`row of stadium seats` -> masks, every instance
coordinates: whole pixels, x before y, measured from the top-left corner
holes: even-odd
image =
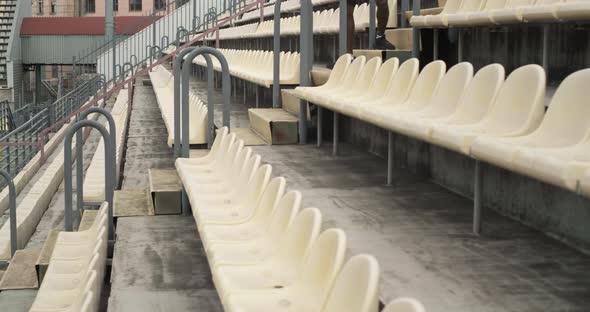
[[[322,212],[316,208],[301,209],[301,192],[286,190],[286,180],[282,177],[272,177],[272,168],[269,164],[261,165],[261,157],[257,155],[233,134],[229,134],[227,128],[222,128],[218,133],[211,150],[204,158],[176,159],[176,167],[188,195],[201,239],[204,245],[216,288],[226,311],[275,311],[285,308],[291,311],[378,311],[379,264],[373,256],[364,254],[354,256],[345,263],[347,240],[344,231],[334,228],[321,231]],[[402,298],[392,303],[387,311],[424,311],[422,305],[414,299]]]
[[[250,50],[218,49],[225,57],[228,63],[230,74],[235,77],[269,88],[273,82],[273,57],[274,53],[272,51]],[[280,52],[280,84],[285,85],[295,85],[299,84],[300,74],[300,55],[296,52]],[[206,66],[206,62],[204,56],[199,56],[192,61],[199,66]],[[221,71],[221,66],[217,58],[211,58],[216,71]]]
[[[455,26],[496,25],[522,23],[525,22],[547,22],[577,20],[586,20],[590,18],[590,1],[586,0],[448,0],[440,14],[420,16],[413,16],[410,21],[411,25],[415,27],[429,28],[437,28]]]
[[[104,169],[105,163],[104,140],[101,140],[93,156],[84,178],[83,191],[84,191],[83,198],[84,202],[101,202],[105,200],[105,193],[104,189],[105,181]],[[125,130],[127,126],[128,114],[128,89],[121,89],[117,96],[116,101],[111,111],[111,114],[115,122],[116,138],[116,167],[118,174],[122,159],[125,136]],[[113,129],[109,129],[108,122],[105,122],[104,127],[110,131]]]
[[[90,228],[86,230],[77,232],[60,232],[51,256],[47,270],[31,308],[30,312],[62,311],[75,312],[93,312],[99,310],[100,296],[106,267],[107,251],[107,217],[108,205],[105,201],[101,206]]]
[[[174,78],[170,72],[163,66],[159,65],[149,72],[150,78],[164,122],[168,131],[168,145],[171,147],[174,143]],[[189,144],[202,144],[207,143],[207,115],[208,109],[199,98],[189,91],[189,114],[191,121],[189,127]]]
[[[394,58],[382,64],[378,57],[368,61],[363,57],[352,59],[352,55],[342,55],[336,64],[326,84],[318,87],[297,87],[294,92],[295,96],[329,109],[378,126],[385,129],[419,139],[455,151],[572,191],[578,191],[590,197],[590,159],[587,155],[590,150],[590,125],[585,117],[590,108],[585,104],[584,89],[590,81],[590,69],[582,70],[572,74],[562,82],[556,92],[546,113],[544,104],[546,75],[539,65],[527,65],[514,70],[504,81],[504,68],[498,64],[492,64],[480,69],[474,76],[472,64],[466,62],[455,65],[447,73],[445,62],[437,61],[427,64],[419,74],[418,59],[411,59],[398,66],[398,61]]]
[[[274,33],[274,20],[270,20],[260,23],[255,23],[222,29],[219,31],[219,40],[256,38],[271,37]],[[339,30],[339,8],[334,9],[328,9],[321,11],[317,11],[313,13],[313,30],[314,34],[336,34]],[[292,17],[280,18],[281,36],[292,36],[299,35],[300,31],[300,14]],[[355,6],[354,14],[355,18],[355,31],[364,31],[369,25],[369,8],[367,3]],[[216,40],[216,34],[211,34],[204,40]]]

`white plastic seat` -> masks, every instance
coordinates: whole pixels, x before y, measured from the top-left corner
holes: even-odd
[[[208,243],[206,251],[210,267],[214,268],[219,265],[232,265],[237,264],[241,265],[258,263],[274,254],[278,246],[283,242],[286,230],[289,228],[299,211],[301,204],[301,196],[299,192],[295,191],[291,191],[281,198],[280,202],[272,213],[270,220],[266,220],[266,223],[260,226],[264,228],[261,234],[256,236],[251,236],[247,239],[223,240],[213,240]]]
[[[447,0],[443,9],[440,14],[419,16],[413,16],[410,20],[410,24],[414,27],[429,27],[433,26],[430,23],[436,24],[440,18],[441,20],[443,15],[457,12],[461,5],[462,0]]]
[[[332,107],[335,111],[354,117],[358,118],[359,109],[366,103],[370,103],[384,97],[399,67],[399,58],[390,58],[380,67],[375,75],[375,77],[365,93],[345,98],[339,98],[338,103]]]
[[[539,65],[525,65],[512,72],[501,88],[489,110],[481,120],[473,124],[461,125],[442,125],[434,127],[431,138],[432,142],[445,148],[466,154],[470,154],[470,148],[473,141],[476,137],[485,136],[508,137],[525,135],[533,131],[539,124],[542,118],[544,109],[545,82],[546,80],[544,70]]]
[[[361,105],[358,109],[356,115],[360,119],[367,122],[372,123],[377,120],[382,119],[382,115],[378,110],[386,109],[400,104],[406,101],[418,76],[419,64],[418,59],[412,58],[401,64],[398,70],[395,74],[384,96],[374,101],[369,102],[365,105]]]
[[[564,2],[555,4],[555,16],[560,20],[586,20],[590,18],[590,0],[564,0]]]
[[[446,64],[442,61],[434,61],[425,66],[413,85],[412,89],[408,97],[404,102],[397,104],[393,103],[382,107],[376,107],[371,110],[373,119],[369,122],[382,128],[390,129],[390,126],[392,122],[391,118],[401,112],[407,112],[420,110],[427,106],[435,90],[445,73],[446,69]]]
[[[498,24],[502,24],[519,23],[523,21],[522,8],[528,6],[532,6],[535,0],[507,0],[504,8],[500,9],[492,10],[490,13],[490,18],[493,23]]]
[[[468,23],[465,23],[473,26],[478,25],[485,25],[492,24],[491,16],[491,12],[495,10],[502,9],[506,6],[507,0],[490,0],[492,1],[487,1],[484,7],[481,11],[469,13],[468,16]]]
[[[413,298],[402,297],[404,298],[398,298],[393,300],[385,306],[382,312],[426,312],[426,310],[421,302]]]
[[[444,26],[458,26],[465,25],[469,23],[469,14],[476,12],[480,12],[485,7],[486,0],[465,0],[461,2],[461,7],[454,13],[445,14],[444,18],[442,20]]]
[[[344,54],[338,58],[334,66],[326,83],[320,86],[312,87],[299,87],[295,88],[293,94],[298,97],[307,101],[311,101],[312,96],[315,92],[319,92],[323,91],[325,92],[338,87],[342,81],[347,70],[351,63],[353,58],[351,54]]]
[[[367,94],[367,91],[373,83],[375,76],[381,65],[381,58],[376,57],[369,60],[358,74],[354,76],[342,83],[341,87],[328,94],[323,93],[318,96],[315,103],[323,107],[334,110],[334,108],[339,107],[343,101],[352,97],[361,97]]]
[[[400,112],[386,117],[389,125],[389,129],[399,133],[420,139],[426,140],[430,133],[430,119],[442,116],[447,116],[454,112],[456,107],[465,91],[473,76],[473,66],[467,62],[463,62],[452,67],[444,76],[436,88],[427,105],[422,109],[415,111]]]
[[[350,65],[346,70],[339,84],[332,88],[322,88],[316,89],[310,94],[308,96],[313,103],[322,103],[322,97],[328,96],[342,92],[354,87],[357,82],[356,80],[362,71],[365,65],[366,61],[366,56],[361,56],[354,59]]]
[[[556,13],[556,4],[563,2],[563,0],[537,0],[534,6],[528,6],[522,8],[522,12],[523,20],[527,22],[545,22],[554,21],[558,19]]]
[[[474,140],[472,147],[472,155],[479,159],[510,170],[515,170],[535,176],[539,175],[544,179],[570,189],[574,190],[577,182],[584,170],[568,170],[568,159],[573,156],[571,148],[567,153],[558,152],[557,157],[551,157],[551,150],[567,147],[573,147],[588,140],[590,136],[590,123],[585,116],[590,113],[590,106],[586,105],[585,95],[585,89],[590,81],[590,69],[585,69],[572,74],[561,83],[554,95],[542,122],[536,130],[525,136],[506,138],[494,138],[484,137]],[[557,167],[560,163],[561,170]],[[553,163],[551,167],[548,163]]]
[[[365,254],[360,254],[349,259],[338,275],[324,305],[321,312],[377,312],[379,307],[379,301],[378,294],[380,271],[379,265],[377,261],[373,256]]]
[[[279,311],[286,308],[294,312],[320,311],[328,293],[344,261],[346,246],[346,236],[341,229],[328,229],[317,238],[306,254],[302,264],[290,283],[277,284],[281,287],[267,287],[256,290],[249,288],[229,292],[225,305],[226,311],[254,311],[258,312],[271,311]]]
[[[282,241],[276,248],[276,252],[262,262],[250,265],[217,265],[213,270],[213,279],[223,304],[227,307],[228,294],[245,290],[266,289],[271,290],[288,286],[295,281],[305,263],[305,256],[318,238],[321,224],[321,215],[317,209],[312,208],[301,211],[287,230]]]
[[[437,15],[427,16],[427,25],[430,27],[448,27],[451,19],[455,18],[455,19],[459,16],[466,16],[467,13],[480,11],[483,5],[483,0],[462,0],[464,1],[459,1],[460,3],[458,7],[454,6],[448,10],[443,9],[443,12]]]
[[[248,184],[239,198],[231,199],[219,204],[208,204],[202,208],[193,210],[193,214],[198,226],[202,227],[206,224],[234,224],[246,222],[254,215],[255,209],[264,189],[270,180],[272,169],[271,165],[263,165],[257,171],[253,178]],[[198,197],[191,192],[189,195],[192,207],[198,207]]]

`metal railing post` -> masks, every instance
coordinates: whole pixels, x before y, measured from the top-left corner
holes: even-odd
[[[280,99],[280,54],[281,50],[280,37],[280,33],[281,29],[279,20],[280,22],[281,9],[281,1],[276,1],[274,9],[274,19],[273,48],[273,75],[272,98],[272,104],[273,108],[278,108],[281,106]],[[301,22],[302,26],[307,21],[302,20]]]
[[[105,127],[96,121],[90,120],[82,120],[73,124],[66,130],[64,142],[64,181],[65,203],[64,219],[65,231],[73,231],[72,216],[72,168],[71,164],[72,160],[72,139],[75,132],[84,127],[91,127],[97,129],[101,134],[105,143],[105,199],[109,205],[108,210],[108,217],[109,221],[108,234],[109,240],[114,240],[113,209],[114,180],[115,162],[115,146],[111,137]]]
[[[301,7],[300,40],[300,86],[311,86],[310,72],[313,64],[313,6],[310,0],[301,0]],[[308,105],[307,101],[300,100],[299,111],[299,144],[307,144],[307,109]]]
[[[376,16],[376,5],[375,0],[370,0],[369,5],[369,38],[368,42],[369,44],[369,48],[372,49],[375,47],[376,31],[376,24],[375,20]]]
[[[10,239],[11,253],[11,257],[13,257],[16,251],[19,249],[18,244],[17,236],[17,232],[16,198],[17,196],[14,183],[9,173],[4,170],[0,170],[0,175],[4,177],[8,186],[9,192],[9,207],[10,229]]]
[[[339,15],[340,13],[339,20],[339,51],[340,55],[347,53],[347,40],[353,40],[353,38],[347,38],[347,0],[339,0]]]
[[[414,58],[419,58],[420,47],[419,46],[419,41],[420,29],[413,26],[412,31],[412,43],[413,45],[412,50],[412,54]],[[413,1],[413,15],[416,16],[420,15],[420,1]]]
[[[197,47],[188,47],[179,52],[176,56],[173,66],[173,83],[174,105],[174,139],[173,154],[175,159],[181,156],[181,144],[180,139],[181,131],[180,127],[175,126],[180,125],[180,121],[181,93],[180,89],[181,83],[181,70],[182,64],[184,60],[184,56],[193,51]]]

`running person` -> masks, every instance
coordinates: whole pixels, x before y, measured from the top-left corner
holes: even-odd
[[[375,44],[375,49],[386,50],[396,50],[395,46],[386,39],[385,32],[389,17],[389,13],[388,0],[375,0],[377,11],[377,30]],[[370,1],[368,0],[347,0],[347,49],[349,53],[352,53],[353,36],[355,27],[354,15],[353,14],[355,5]]]

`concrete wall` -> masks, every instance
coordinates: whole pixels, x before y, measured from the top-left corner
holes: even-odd
[[[489,165],[483,165],[483,202],[486,209],[492,209],[501,214],[528,225],[581,250],[590,251],[590,200],[586,198],[550,185]],[[394,135],[394,163],[396,168],[402,168],[423,177],[428,177],[431,181],[468,198],[472,198],[474,171],[474,161],[468,157],[400,135]],[[357,145],[382,157],[386,157],[387,149],[387,132],[374,126],[342,116],[341,121],[341,140]],[[325,114],[324,129],[326,143],[331,141],[331,114]],[[485,230],[485,209],[484,211],[483,226]]]

